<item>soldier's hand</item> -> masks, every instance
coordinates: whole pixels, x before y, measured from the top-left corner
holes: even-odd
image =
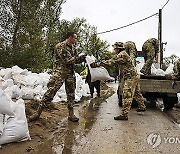
[[[86,56],[88,55],[85,54],[83,55],[82,55],[79,57],[81,61],[85,61],[86,60]]]
[[[172,79],[172,75],[165,75],[166,79]]]
[[[91,68],[96,68],[97,67],[96,62],[94,62],[90,64]]]

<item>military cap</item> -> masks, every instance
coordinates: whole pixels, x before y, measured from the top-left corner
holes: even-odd
[[[113,48],[125,49],[124,44],[121,42],[115,42],[113,46],[112,44]]]

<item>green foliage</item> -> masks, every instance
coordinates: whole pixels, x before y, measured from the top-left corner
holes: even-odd
[[[77,51],[79,53],[84,53],[94,55],[98,60],[107,59],[111,58],[111,54],[108,50],[109,45],[106,41],[102,41],[97,35],[96,28],[88,24],[85,19],[76,18],[71,21],[64,20],[60,20],[60,16],[62,12],[62,6],[67,0],[37,0],[33,1],[25,0],[1,0],[1,7],[0,14],[1,12],[0,23],[0,33],[3,35],[0,35],[0,67],[11,67],[17,65],[22,68],[26,68],[34,72],[40,72],[46,69],[52,68],[52,62],[54,50],[55,45],[59,42],[64,40],[65,36],[68,31],[73,31],[78,34]],[[84,65],[80,64],[75,66],[75,71],[80,72],[84,69]]]

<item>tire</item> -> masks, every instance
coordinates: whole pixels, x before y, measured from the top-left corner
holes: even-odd
[[[173,108],[174,107],[174,103],[175,105],[178,101],[178,98],[176,97],[170,97],[166,95],[163,97],[164,109],[165,110],[169,110]]]

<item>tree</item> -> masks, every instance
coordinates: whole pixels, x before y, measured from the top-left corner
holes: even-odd
[[[101,40],[97,35],[96,28],[88,24],[85,19],[76,18],[71,21],[64,20],[60,20],[60,16],[62,12],[62,6],[67,0],[34,0],[33,3],[28,0],[0,0],[1,7],[0,12],[2,16],[0,18],[0,33],[2,34],[0,37],[0,66],[6,67],[10,67],[16,65],[22,68],[26,68],[32,71],[40,72],[48,68],[52,68],[52,62],[54,50],[55,45],[59,42],[65,39],[65,34],[69,31],[74,31],[79,35],[79,39],[77,43],[77,53],[83,53],[92,54],[99,60],[108,58],[109,54],[108,48],[109,44],[105,41]]]
[[[61,6],[66,0],[36,0],[32,2],[28,0],[7,0],[9,1],[1,0],[3,8],[1,12],[4,20],[0,22],[0,27],[2,27],[1,32],[5,32],[8,30],[10,37],[8,43],[4,41],[7,38],[2,37],[5,47],[8,47],[8,50],[2,49],[3,55],[8,55],[7,61],[9,66],[17,65],[23,68],[27,68],[34,71],[41,71],[49,66],[49,56],[45,52],[48,43],[44,39],[49,37],[51,33],[51,28],[55,26],[61,12]],[[8,15],[6,9],[9,10]],[[3,26],[5,25],[11,25],[9,26]],[[3,34],[6,36],[8,34]]]

